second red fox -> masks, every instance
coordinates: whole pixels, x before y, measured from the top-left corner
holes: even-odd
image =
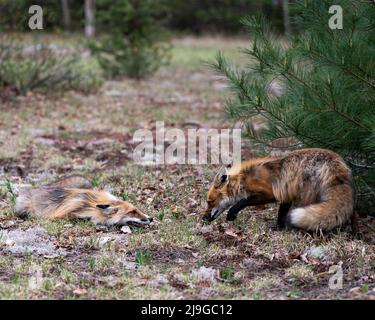
[[[27,188],[22,190],[16,202],[15,212],[17,216],[24,217],[33,214],[54,219],[89,219],[95,224],[100,224],[109,226],[130,224],[137,225],[147,225],[151,223],[153,219],[145,214],[129,202],[120,200],[108,192],[103,190],[90,190],[91,184],[85,178],[78,176],[73,176],[46,186],[38,188]]]
[[[207,209],[204,216],[205,220],[211,221],[215,219],[228,208],[227,220],[234,220],[238,212],[248,206],[279,202],[280,204],[277,223],[279,227],[291,226],[311,231],[322,230],[330,230],[343,224],[353,217],[353,192],[351,171],[339,155],[329,150],[313,148],[294,151],[283,157],[275,158],[269,158],[251,159],[236,165],[229,169],[225,168],[221,169],[216,176],[207,194]]]

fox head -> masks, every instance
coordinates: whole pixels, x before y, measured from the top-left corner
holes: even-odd
[[[100,211],[102,218],[102,223],[108,225],[124,225],[128,224],[137,226],[146,225],[150,224],[153,220],[153,218],[148,216],[142,212],[137,208],[128,202],[124,201],[117,200],[109,203],[101,203],[96,205],[96,209]]]
[[[234,193],[236,189],[235,187],[238,183],[237,184],[238,177],[229,175],[228,169],[223,166],[216,175],[212,184],[211,185],[207,194],[207,208],[204,214],[203,219],[208,221],[212,221],[230,206],[235,203],[236,197]]]
[[[202,219],[209,221],[213,221],[224,211],[235,204],[242,199],[252,196],[254,203],[268,203],[274,201],[273,183],[272,183],[274,175],[280,170],[280,163],[271,159],[266,158],[264,159],[252,159],[242,165],[235,166],[229,170],[225,167],[221,168],[216,175],[212,184],[207,194],[207,208]]]

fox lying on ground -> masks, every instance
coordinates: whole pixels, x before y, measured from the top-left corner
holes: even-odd
[[[151,223],[153,219],[143,213],[129,202],[123,201],[106,191],[102,190],[97,191],[89,189],[91,186],[90,182],[84,178],[79,176],[71,176],[61,181],[38,188],[26,188],[21,191],[17,199],[15,209],[16,215],[20,217],[26,217],[31,214],[37,215],[54,219],[89,219],[95,224],[108,225],[106,226],[131,224],[136,225],[146,225]]]
[[[343,224],[352,216],[352,223],[355,223],[353,211],[353,192],[351,171],[339,155],[329,150],[312,148],[296,150],[283,157],[271,158],[251,159],[235,165],[229,169],[223,168],[217,174],[207,194],[207,209],[204,216],[204,220],[212,221],[228,208],[227,220],[231,221],[235,219],[239,211],[248,206],[259,205],[276,202],[280,203],[277,223],[278,227],[292,226],[310,231],[323,230],[330,230]]]

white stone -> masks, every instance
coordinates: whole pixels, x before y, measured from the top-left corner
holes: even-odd
[[[121,229],[122,232],[126,234],[131,234],[132,232],[129,226],[123,226]]]

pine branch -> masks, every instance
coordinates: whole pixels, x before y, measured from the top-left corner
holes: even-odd
[[[325,56],[321,55],[320,56],[318,52],[312,50],[308,52],[312,55],[312,58],[319,59],[323,59],[330,64],[341,69],[346,73],[362,81],[372,88],[375,89],[375,83],[374,83],[359,75],[354,72],[348,68],[345,68],[343,64],[340,64],[332,60]],[[366,73],[365,71],[361,70],[362,69],[358,66],[354,64],[351,65],[364,73]]]

